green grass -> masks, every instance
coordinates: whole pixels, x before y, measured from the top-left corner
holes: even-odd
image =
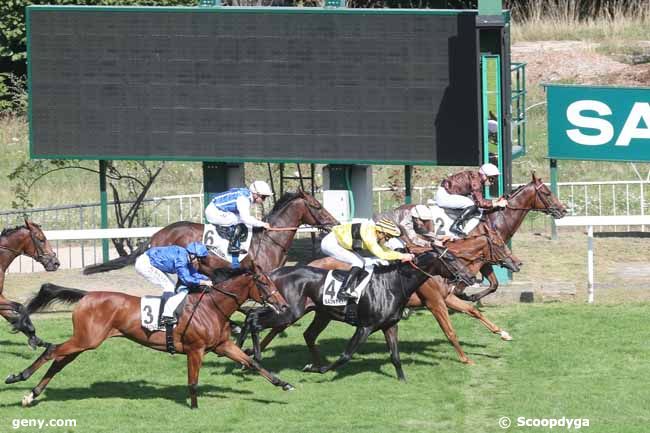
[[[647,373],[646,361],[650,355],[650,329],[646,326],[648,304],[616,305],[548,304],[487,308],[484,313],[513,334],[515,341],[503,342],[483,329],[478,323],[460,315],[452,318],[467,354],[478,363],[473,366],[461,365],[428,312],[420,312],[400,326],[402,359],[408,382],[398,383],[381,334],[374,334],[352,361],[337,373],[310,375],[298,371],[309,360],[301,335],[307,323],[289,329],[286,337],[276,340],[263,364],[297,387],[293,393],[280,392],[254,373],[243,373],[230,361],[209,354],[202,370],[198,411],[191,411],[187,405],[185,357],[157,353],[125,340],[110,340],[97,350],[83,354],[53,380],[36,407],[25,409],[19,406],[20,400],[46,371],[42,369],[28,382],[0,388],[0,431],[10,431],[13,418],[77,419],[76,432],[192,432],[219,431],[302,432],[361,431],[384,432],[407,431],[499,432],[497,421],[501,416],[550,418],[554,417],[589,418],[589,432],[645,432],[649,421],[646,405],[649,395],[643,378]],[[27,350],[22,337],[3,332],[0,338],[4,373],[15,372],[29,364],[36,354]],[[319,345],[331,361],[342,350],[353,329],[337,323],[323,333]],[[43,337],[60,342],[70,334],[69,318],[36,319],[36,325]],[[531,431],[512,428],[507,431]]]

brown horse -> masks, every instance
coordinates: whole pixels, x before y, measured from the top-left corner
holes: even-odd
[[[295,228],[303,224],[321,228],[327,228],[339,223],[312,195],[302,191],[294,193],[286,193],[278,200],[265,220],[274,228]],[[255,229],[249,252],[241,264],[241,268],[251,268],[253,261],[257,267],[264,272],[268,272],[284,264],[290,247],[296,234],[296,230],[268,230]],[[140,247],[129,256],[115,259],[105,264],[94,265],[84,269],[84,274],[89,274],[117,269],[134,263],[136,258],[150,247],[173,245],[185,246],[194,241],[202,241],[204,229],[204,224],[183,221],[174,223],[162,229],[153,235],[148,244]],[[212,270],[222,268],[229,268],[230,264],[212,253],[198,271],[210,276]]]
[[[509,334],[498,327],[488,320],[474,307],[463,302],[453,294],[454,287],[448,285],[446,280],[440,277],[434,277],[426,280],[416,291],[425,302],[456,351],[462,363],[473,363],[466,355],[462,349],[449,318],[448,307],[468,314],[478,319],[494,333],[498,333],[505,339],[510,339]],[[518,271],[518,263],[512,259],[511,253],[506,244],[495,231],[489,229],[489,226],[483,226],[466,239],[446,243],[448,248],[473,275],[486,263],[502,264],[514,271]],[[333,270],[337,269],[348,270],[350,266],[331,257],[327,257],[313,261],[308,265],[323,269]],[[328,324],[330,320],[319,322],[318,326],[310,327],[304,336],[309,345]],[[288,325],[272,329],[263,340],[257,353],[267,347],[276,335],[286,329]],[[413,307],[418,307],[423,305],[419,297],[411,296],[408,306]],[[257,338],[253,338],[254,345]]]
[[[47,239],[38,225],[25,219],[25,225],[3,230],[0,234],[0,316],[4,317],[12,326],[12,328],[23,333],[27,336],[30,347],[35,348],[44,344],[35,334],[35,329],[22,304],[7,299],[3,295],[5,272],[12,262],[21,255],[25,255],[41,263],[47,271],[56,271],[60,264]]]
[[[530,211],[538,211],[550,215],[555,219],[559,219],[565,216],[567,212],[566,207],[555,197],[550,189],[543,183],[542,179],[537,177],[534,170],[531,174],[532,180],[527,184],[523,185],[507,195],[508,205],[504,210],[487,214],[487,219],[485,223],[493,227],[507,243],[519,228]],[[486,264],[481,270],[481,274],[490,281],[489,287],[464,299],[475,302],[496,291],[498,287],[498,281],[491,264]]]
[[[72,314],[74,331],[72,337],[62,344],[52,345],[31,365],[19,374],[8,376],[5,383],[9,384],[26,380],[43,365],[49,361],[54,360],[44,377],[32,391],[22,399],[23,406],[29,406],[43,391],[54,376],[81,353],[98,347],[102,342],[111,337],[125,337],[144,346],[161,351],[166,351],[165,332],[149,332],[141,326],[140,298],[123,293],[109,292],[89,292],[44,284],[37,295],[26,307],[30,313],[40,310],[55,301],[73,303],[79,301]],[[273,384],[292,391],[292,386],[273,375],[244,353],[229,339],[230,333],[229,317],[245,301],[250,298],[261,303],[268,302],[277,309],[286,309],[286,302],[265,275],[259,275],[240,270],[239,275],[220,284],[216,284],[211,291],[189,295],[178,324],[174,331],[175,351],[187,354],[188,382],[192,408],[197,408],[197,388],[199,372],[206,350],[229,358],[249,368],[253,368]]]

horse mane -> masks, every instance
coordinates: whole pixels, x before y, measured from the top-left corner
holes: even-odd
[[[516,188],[506,195],[504,196],[508,199],[514,196],[520,192],[527,186],[531,183],[526,183],[528,184],[523,184]]]
[[[270,221],[270,219],[276,216],[280,212],[288,205],[294,200],[303,196],[300,192],[286,192],[283,196],[278,199],[271,210],[263,219],[263,221]]]
[[[3,237],[8,236],[17,231],[27,227],[23,225],[24,226],[17,226],[13,228],[7,228],[3,229],[1,233],[0,232],[0,237]]]
[[[228,268],[220,268],[214,270],[212,278],[214,284],[220,284],[228,280],[238,276],[250,273],[250,270],[245,268],[234,269]]]

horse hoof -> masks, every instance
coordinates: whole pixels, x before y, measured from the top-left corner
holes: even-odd
[[[281,388],[285,391],[293,391],[296,389],[291,384],[287,383]]]
[[[460,361],[466,365],[475,365],[475,362],[472,360],[468,358],[464,360],[462,360]]]
[[[34,400],[34,396],[33,392],[28,393],[30,394],[24,396],[22,400],[22,406],[24,407],[28,407],[32,404]]]
[[[252,349],[246,349],[245,348],[244,353],[249,356],[253,356],[254,354],[254,350]]]
[[[12,384],[17,382],[21,380],[21,376],[20,374],[16,375],[13,374],[9,374],[6,378],[5,380],[5,384]]]
[[[502,330],[500,333],[501,339],[505,341],[510,341],[513,339],[511,335],[506,331]]]
[[[307,364],[303,367],[302,372],[316,372],[319,370],[315,369],[314,370],[313,364]]]

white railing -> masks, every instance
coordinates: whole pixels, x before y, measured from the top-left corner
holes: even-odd
[[[602,182],[559,182],[558,187],[558,198],[568,207],[569,216],[636,215],[650,215],[648,207],[650,200],[650,181],[604,181]],[[46,229],[68,229],[77,228],[81,230],[96,229],[100,228],[99,204],[61,206],[52,208],[42,208],[0,212],[0,222],[4,228],[22,224],[23,215],[27,214]],[[161,227],[180,220],[201,222],[203,217],[203,194],[187,194],[152,198],[145,201],[142,212],[136,225],[141,226]],[[101,242],[95,239],[68,238],[51,241],[65,268],[81,267],[100,261]],[[374,208],[378,213],[403,203],[404,189],[394,189],[387,187],[377,187],[373,189],[374,201]],[[529,231],[550,232],[550,221],[548,216],[532,212],[520,230]],[[434,197],[437,185],[413,187],[412,197],[413,203],[425,203]],[[28,272],[41,269],[40,265],[27,258],[14,261],[9,272]],[[645,231],[645,225],[639,226],[626,225],[623,230],[641,229]],[[116,252],[111,249],[111,257],[117,256]],[[109,225],[115,226],[115,222],[109,220]]]

